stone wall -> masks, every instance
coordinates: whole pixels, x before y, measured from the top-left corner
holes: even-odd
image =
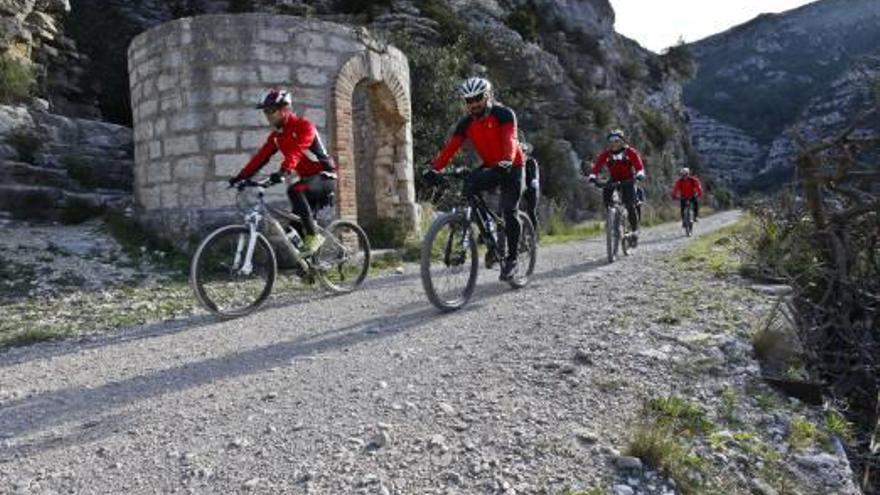
[[[380,216],[399,218],[415,229],[417,216],[413,182],[409,73],[406,58],[396,49],[373,40],[365,30],[296,17],[247,14],[202,16],[169,22],[139,35],[132,42],[128,51],[135,144],[135,202],[142,219],[156,227],[191,234],[200,232],[227,217],[235,196],[226,189],[226,180],[238,171],[269,135],[265,120],[254,105],[269,86],[281,86],[293,89],[295,110],[315,123],[339,166],[337,205],[341,216],[359,220],[357,201],[358,176],[355,161],[352,100],[356,85],[363,84],[369,88],[371,107],[383,109],[376,124],[383,147],[377,149],[377,154],[390,152],[389,165],[373,172],[378,181],[383,172],[395,174],[381,179],[383,184],[393,184],[391,190],[375,187]],[[285,201],[283,189],[279,187],[270,194],[272,200]],[[277,169],[279,155],[263,170],[268,173]]]

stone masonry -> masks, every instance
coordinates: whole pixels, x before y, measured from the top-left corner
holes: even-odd
[[[142,33],[132,41],[128,52],[135,145],[135,201],[141,220],[162,231],[193,235],[229,219],[236,196],[226,188],[226,180],[240,169],[265,140],[269,132],[265,120],[254,105],[269,86],[279,86],[293,89],[295,111],[316,124],[339,168],[337,203],[338,215],[367,224],[377,218],[394,218],[405,222],[412,230],[417,228],[418,208],[415,201],[412,155],[411,111],[408,61],[400,51],[371,37],[365,30],[311,19],[276,15],[246,14],[202,16],[180,19]],[[371,112],[353,124],[355,89],[365,88]],[[361,153],[355,148],[354,126],[369,126],[372,140]],[[274,201],[287,201],[280,186],[268,196]],[[361,200],[363,215],[358,212],[358,187],[373,197]],[[263,170],[266,174],[277,169],[280,153]],[[369,173],[359,173],[358,161],[369,163]]]

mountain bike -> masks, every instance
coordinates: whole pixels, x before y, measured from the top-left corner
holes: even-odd
[[[481,194],[464,197],[448,212],[437,217],[424,237],[421,258],[421,276],[423,287],[431,304],[443,311],[451,311],[461,308],[470,300],[476,284],[479,266],[479,243],[485,251],[487,268],[506,259],[506,227],[503,218],[489,208]],[[517,259],[517,268],[508,281],[513,288],[521,288],[527,285],[534,270],[537,258],[537,242],[534,227],[527,214],[519,210],[517,213],[521,228]],[[441,176],[441,182],[435,189],[435,194],[447,186],[450,179],[464,180],[470,172],[463,168]],[[478,227],[479,237],[474,236],[473,223]]]
[[[299,277],[310,285],[316,280],[331,293],[348,293],[359,287],[366,277],[370,262],[370,246],[366,233],[355,223],[344,220],[335,220],[325,227],[317,224],[317,232],[326,239],[314,253],[304,253],[301,236],[291,225],[301,223],[300,217],[267,204],[264,197],[266,189],[278,183],[267,179],[259,182],[247,180],[236,185],[236,204],[244,219],[244,223],[224,226],[210,233],[199,245],[192,258],[190,273],[191,284],[198,302],[209,311],[224,317],[234,317],[248,314],[260,307],[270,295],[279,271]],[[279,220],[290,227],[284,228]]]
[[[693,197],[688,199],[684,199],[685,203],[684,209],[682,211],[682,224],[685,231],[685,235],[688,237],[692,236],[694,221],[694,214]]]
[[[612,181],[602,182],[596,181],[595,185],[601,189],[609,189],[613,190],[611,203],[606,209],[605,229],[606,237],[606,246],[608,262],[612,263],[619,257],[617,252],[622,252],[623,256],[628,256],[629,250],[637,246],[637,233],[631,232],[628,217],[628,212],[622,201],[622,187],[633,184],[632,180],[625,181]]]

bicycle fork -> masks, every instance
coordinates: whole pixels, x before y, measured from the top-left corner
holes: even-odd
[[[246,276],[251,274],[253,267],[252,260],[257,238],[256,226],[256,222],[249,222],[249,235],[248,235],[246,251],[242,254],[242,249],[244,248],[245,240],[243,235],[239,235],[238,239],[233,267],[237,267],[241,263],[239,273]]]

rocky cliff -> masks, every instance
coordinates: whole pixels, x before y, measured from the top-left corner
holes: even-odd
[[[435,101],[416,101],[416,122],[427,122],[432,132],[416,130],[416,151],[425,153],[439,146],[448,125],[446,114],[461,112],[452,90],[452,82],[465,75],[482,74],[496,82],[500,99],[517,110],[523,128],[545,162],[548,193],[561,201],[583,203],[573,181],[582,160],[590,160],[601,148],[608,127],[625,127],[637,147],[647,156],[651,179],[648,187],[666,190],[674,170],[692,155],[680,85],[690,71],[689,63],[654,54],[614,32],[614,12],[608,0],[449,0],[292,1],[270,0],[71,0],[69,10],[66,2],[1,0],[15,19],[26,19],[33,8],[55,3],[58,38],[67,40],[68,54],[86,67],[75,84],[64,83],[79,90],[79,98],[68,98],[69,104],[53,103],[53,109],[78,117],[100,116],[116,124],[131,125],[125,50],[133,35],[173,18],[204,13],[252,11],[314,16],[339,22],[361,24],[399,44],[415,58],[417,51],[430,46],[438,57],[449,56],[455,67],[436,80],[443,85],[436,93],[422,96]],[[69,65],[61,59],[47,59],[48,72]],[[38,53],[40,44],[23,41],[32,50]],[[423,68],[432,69],[433,60],[421,61]],[[40,96],[49,97],[53,93],[41,87]],[[431,106],[445,106],[444,112],[431,111]],[[418,75],[418,61],[414,61],[414,80]]]
[[[697,76],[684,87],[685,102],[698,113],[723,125],[707,125],[704,118],[698,117],[692,129],[696,143],[713,143],[707,147],[699,145],[702,161],[711,169],[729,170],[732,164],[740,163],[737,174],[729,175],[730,183],[742,189],[777,184],[791,176],[793,148],[786,134],[796,129],[813,137],[834,133],[849,125],[852,118],[871,103],[871,81],[865,77],[873,73],[880,44],[880,2],[873,0],[822,0],[791,11],[775,15],[762,15],[750,22],[690,45],[698,65]]]

